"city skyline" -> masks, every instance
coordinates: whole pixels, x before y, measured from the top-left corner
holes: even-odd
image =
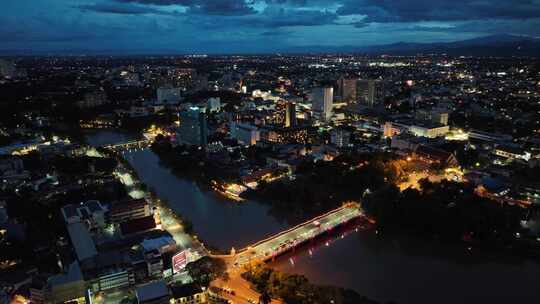
[[[90,0],[79,1],[63,0],[14,1],[9,0],[2,3],[3,8],[0,13],[0,37],[4,43],[0,50],[4,53],[119,53],[260,53],[283,52],[308,49],[312,47],[332,48],[348,46],[357,48],[403,42],[412,43],[433,43],[459,41],[494,35],[508,35],[536,38],[540,36],[540,4],[538,0],[504,1],[466,1],[458,3],[444,0],[427,2],[415,0],[402,1],[298,0]]]

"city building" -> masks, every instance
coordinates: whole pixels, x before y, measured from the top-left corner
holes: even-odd
[[[192,107],[187,110],[179,112],[179,116],[180,124],[176,132],[176,140],[177,144],[181,145],[196,146],[206,146],[208,133],[207,126],[206,117],[205,113],[201,112],[198,107]]]
[[[247,124],[240,123],[234,122],[230,122],[230,136],[235,139],[240,143],[244,145],[250,145],[248,146],[255,145],[260,139],[260,133],[259,129],[255,126]]]
[[[285,127],[295,127],[297,126],[296,107],[296,103],[292,102],[288,102],[286,103],[285,114]]]
[[[314,116],[318,119],[322,121],[329,121],[333,114],[333,87],[320,87],[318,88],[314,88],[312,92],[312,111]]]
[[[95,257],[98,253],[94,242],[86,226],[81,222],[76,222],[72,223],[68,223],[67,226],[68,233],[75,251],[78,261],[83,261]]]
[[[509,145],[499,145],[494,149],[493,150],[493,154],[511,161],[518,160],[529,161],[531,158],[531,153],[524,150],[523,148]]]
[[[221,101],[220,97],[212,97],[207,99],[207,112],[218,112],[221,108]]]
[[[416,136],[418,136],[432,138],[444,136],[449,132],[449,126],[445,125],[435,124],[431,124],[427,123],[429,124],[416,124],[409,126],[409,132],[410,132]]]
[[[10,181],[15,180],[23,179],[29,177],[29,172],[24,170],[24,165],[22,160],[18,157],[8,157],[6,158],[0,159],[0,179],[6,182]]]
[[[362,105],[372,108],[376,107],[381,104],[384,100],[384,86],[382,81],[369,79],[370,80],[357,80],[357,87],[356,91],[358,102]]]
[[[61,209],[62,214],[66,223],[70,224],[74,223],[81,222],[85,223],[88,229],[92,230],[97,228],[101,228],[105,226],[105,217],[106,209],[102,206],[100,202],[96,200],[91,200],[84,203],[77,205],[70,204],[63,207]]]
[[[135,276],[133,270],[133,264],[129,254],[123,251],[113,250],[115,251],[101,252],[95,256],[82,262],[81,263],[81,269],[88,289],[94,293],[106,290],[114,290],[135,285]]]
[[[152,249],[150,250],[145,250],[144,253],[144,259],[146,263],[147,269],[147,276],[151,278],[161,278],[163,277],[163,273],[164,265],[162,256],[161,252],[157,249]]]
[[[171,300],[169,289],[163,280],[153,282],[137,287],[135,292],[137,300],[139,304],[170,304],[170,298]]]
[[[119,202],[111,206],[109,212],[109,218],[110,222],[118,224],[128,220],[140,218],[149,216],[151,213],[150,207],[148,203],[145,199],[139,199],[123,202]]]
[[[138,234],[148,231],[153,230],[156,226],[155,220],[153,215],[137,218],[122,222],[120,225],[120,230],[123,236]]]
[[[331,130],[330,134],[331,138],[331,143],[340,148],[349,146],[351,134],[351,132],[342,128],[336,128],[332,130]]]
[[[408,132],[416,136],[422,137],[433,138],[444,136],[451,130],[448,125],[437,124],[430,122],[406,121],[401,121],[399,122],[386,122],[383,129],[383,133],[385,137],[391,137],[395,135],[400,134],[404,132]]]
[[[76,261],[68,266],[67,271],[53,276],[48,279],[47,283],[49,291],[46,297],[48,303],[84,303],[86,288],[85,280],[84,280],[79,263]]]
[[[425,145],[419,145],[414,152],[414,156],[418,158],[426,161],[439,163],[449,167],[455,167],[459,165],[459,164],[454,154],[437,148]]]
[[[417,110],[415,114],[416,119],[419,120],[426,121],[430,121],[436,124],[444,125],[444,126],[448,125],[449,112],[448,114],[448,112],[441,109],[435,109],[427,110],[421,109],[423,110]]]
[[[193,283],[189,283],[191,284],[175,285],[171,286],[172,297],[174,300],[174,304],[198,304],[209,303],[207,293],[200,286]]]
[[[208,75],[204,74],[196,74],[193,76],[192,85],[192,90],[196,92],[199,91],[204,91],[208,90]]]
[[[284,128],[272,127],[265,127],[261,137],[270,142],[277,143],[309,143],[311,139],[310,134],[310,128],[308,127]]]
[[[337,86],[337,94],[341,99],[341,101],[348,103],[352,103],[356,101],[357,97],[357,79],[355,78],[348,78],[342,77],[338,79]]]
[[[105,104],[109,102],[108,101],[107,96],[105,92],[101,90],[91,92],[84,94],[83,99],[77,102],[78,107],[81,108],[94,108]]]
[[[487,142],[500,142],[498,143],[512,141],[512,138],[513,139],[511,135],[503,134],[493,133],[477,130],[470,130],[468,133],[470,139],[482,141]]]
[[[168,86],[158,87],[156,92],[157,98],[157,103],[162,104],[160,103],[165,103],[174,104],[180,102],[182,98],[181,93],[181,89],[176,87]]]
[[[13,62],[1,59],[0,60],[0,77],[12,78],[13,77],[16,75],[16,67],[14,63]]]

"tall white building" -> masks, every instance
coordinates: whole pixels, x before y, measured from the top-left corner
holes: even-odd
[[[315,117],[323,121],[328,121],[332,117],[333,111],[333,87],[320,87],[318,88],[314,88],[312,92],[312,110]]]

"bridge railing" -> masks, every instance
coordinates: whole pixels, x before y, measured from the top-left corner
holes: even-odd
[[[138,145],[146,145],[150,143],[148,140],[134,140],[136,141],[132,141],[121,143],[109,144],[100,146],[100,147],[105,148],[112,148],[129,146]]]
[[[350,208],[356,208],[360,210],[359,204],[354,204],[348,203],[336,209],[330,211],[322,215],[316,217],[310,220],[297,225],[291,228],[261,240],[254,244],[241,249],[238,253],[242,253],[250,248],[256,247],[266,242],[277,238],[283,235],[293,231],[307,225],[312,223],[323,218],[331,215],[345,209]]]

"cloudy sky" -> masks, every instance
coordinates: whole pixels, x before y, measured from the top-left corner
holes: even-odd
[[[435,42],[461,40],[495,34],[512,34],[540,37],[540,0],[0,0],[0,50],[29,50],[41,52],[71,50],[131,52],[226,53],[271,52],[306,46],[363,46],[401,42]]]

